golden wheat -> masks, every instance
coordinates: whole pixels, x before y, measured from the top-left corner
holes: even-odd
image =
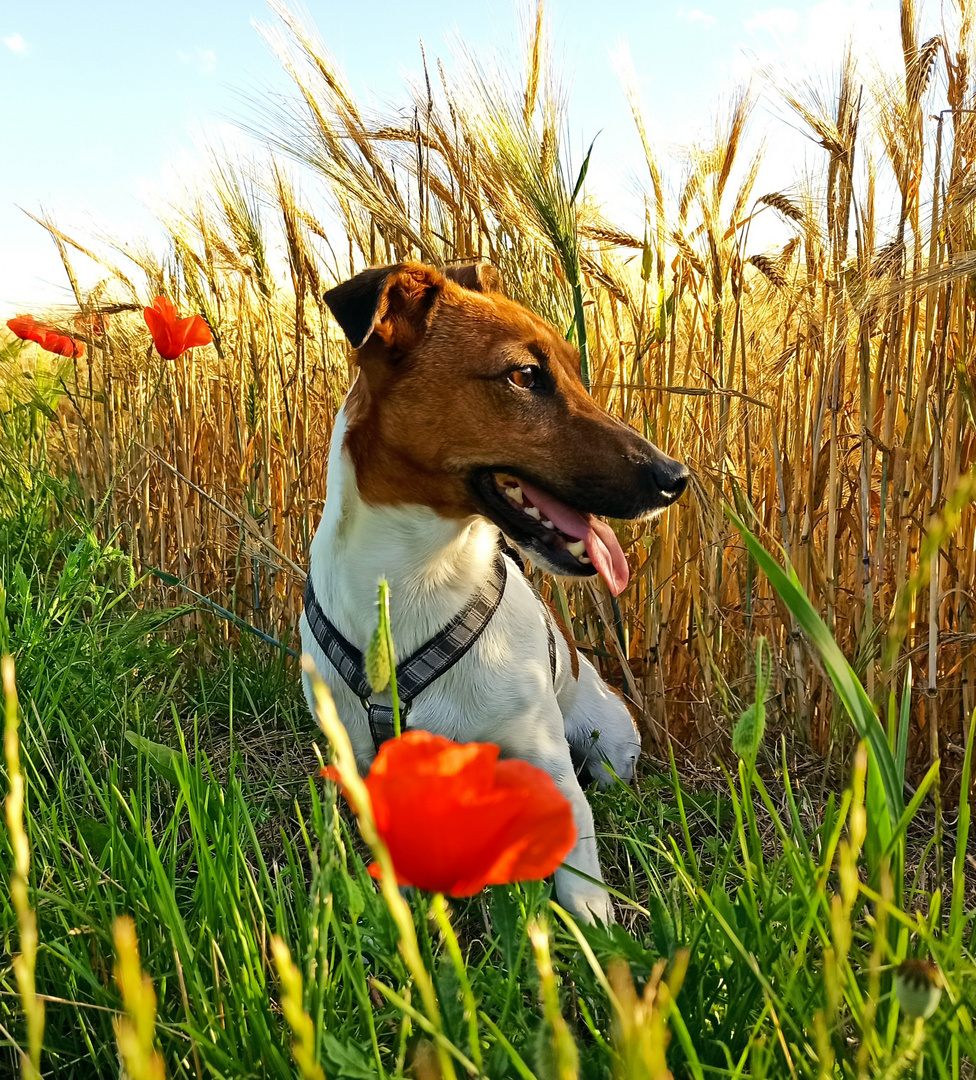
[[[628,91],[650,172],[645,239],[616,226],[602,208],[574,193],[559,135],[566,127],[539,17],[531,24],[521,81],[463,58],[460,76],[418,86],[409,107],[424,123],[364,115],[314,35],[283,8],[271,40],[296,83],[297,99],[267,117],[274,157],[261,167],[219,163],[208,195],[172,216],[168,258],[137,254],[140,286],[118,271],[70,315],[114,314],[106,333],[87,336],[88,358],[73,363],[57,413],[61,453],[96,500],[111,492],[100,527],[121,530],[138,566],[161,568],[276,637],[293,633],[301,607],[302,567],[324,498],[327,439],[350,374],[348,351],[322,306],[322,289],[364,265],[412,257],[443,263],[481,256],[500,268],[508,293],[564,328],[574,322],[574,273],[584,304],[593,396],[695,470],[691,495],[652,527],[620,526],[634,569],[633,584],[615,607],[604,594],[576,586],[554,593],[579,639],[640,705],[650,735],[696,752],[723,738],[751,685],[755,635],[773,642],[780,718],[823,749],[830,744],[834,711],[827,681],[788,613],[751,564],[722,510],[733,502],[769,545],[780,545],[848,655],[881,701],[911,662],[918,670],[912,760],[954,756],[974,705],[974,515],[969,511],[930,564],[931,583],[916,592],[897,659],[885,665],[881,646],[898,595],[918,574],[920,543],[974,458],[976,263],[973,256],[976,143],[967,20],[954,43],[936,37],[918,46],[914,9],[903,6],[904,71],[864,86],[848,59],[832,97],[813,87],[782,88],[783,100],[825,152],[822,181],[754,198],[755,162],[740,160],[750,98],[737,97],[713,145],[696,147],[672,206],[631,84]],[[160,364],[131,306],[161,291],[212,321],[216,346]],[[748,221],[762,206],[776,209],[791,234],[780,253],[747,255]],[[299,161],[325,184],[337,227],[298,197],[286,160]],[[890,215],[878,212],[876,177],[886,168],[899,197]],[[89,250],[46,222],[74,282],[70,253]],[[285,253],[286,285],[271,270],[275,248]],[[858,169],[873,143],[885,156]]]

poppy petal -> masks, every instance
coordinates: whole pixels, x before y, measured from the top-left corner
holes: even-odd
[[[168,360],[176,359],[180,351],[174,347],[171,332],[172,323],[160,309],[159,301],[166,299],[158,296],[153,307],[144,309],[144,319],[150,331],[155,347],[162,357]]]
[[[8,320],[6,324],[9,330],[18,337],[24,340],[29,340],[34,329],[34,321],[32,316],[20,316]]]
[[[193,315],[189,319],[183,320],[180,325],[186,325],[184,336],[184,350],[191,348],[203,346],[212,343],[212,335],[209,327],[205,320],[199,315]]]
[[[21,316],[7,321],[7,327],[22,340],[32,341],[38,344],[42,344],[44,332],[43,328],[36,326],[33,316]]]
[[[506,800],[514,798],[519,801],[518,814],[511,817],[500,830],[501,854],[494,864],[485,871],[485,884],[496,884],[511,880],[532,880],[547,876],[561,863],[576,843],[577,831],[570,805],[547,773],[519,760],[507,760],[499,763],[495,777],[496,790],[506,792]],[[520,824],[525,819],[533,820],[534,828],[527,830]]]
[[[49,338],[48,350],[62,356],[70,358],[83,358],[85,351],[84,343],[77,341],[70,336],[52,333]]]
[[[172,323],[176,321],[177,315],[174,304],[165,296],[157,296],[153,302],[153,309],[157,311],[161,318],[168,323]]]

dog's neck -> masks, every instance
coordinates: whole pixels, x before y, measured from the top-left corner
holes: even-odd
[[[344,445],[348,422],[344,406],[337,416],[329,453],[327,495],[321,523],[311,546],[311,574],[316,595],[326,615],[353,644],[364,649],[377,623],[376,599],[379,579],[386,578],[391,592],[391,623],[400,660],[439,631],[487,581],[497,546],[498,529],[479,515],[460,521],[444,519],[428,507],[416,505],[374,506],[360,498],[354,463]]]

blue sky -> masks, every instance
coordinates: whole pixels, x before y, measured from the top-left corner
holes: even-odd
[[[0,7],[0,107],[6,119],[4,166],[0,174],[0,313],[68,299],[54,246],[44,232],[18,209],[50,211],[69,233],[107,232],[126,241],[153,232],[148,204],[165,195],[175,172],[192,169],[201,140],[237,137],[232,124],[248,112],[242,96],[288,91],[288,83],[254,24],[274,24],[273,12],[257,0],[86,0],[5,0]],[[749,0],[699,0],[686,4],[646,0],[550,0],[547,7],[557,62],[571,91],[570,132],[578,154],[599,131],[589,182],[599,194],[623,203],[639,184],[640,152],[612,56],[623,46],[631,51],[653,137],[663,145],[686,142],[711,130],[715,108],[756,61],[828,75],[851,28],[883,58],[891,53],[897,30],[897,0],[827,0],[769,5]],[[396,103],[404,76],[420,72],[419,42],[450,65],[450,44],[456,37],[477,54],[492,49],[517,59],[520,22],[529,4],[514,0],[448,4],[442,0],[307,1],[305,9],[361,100]],[[804,143],[760,104],[755,125],[774,132],[772,163],[793,171]]]

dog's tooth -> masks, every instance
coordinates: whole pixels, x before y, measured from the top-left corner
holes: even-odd
[[[537,507],[531,506],[523,507],[523,512],[536,520],[541,520],[541,513]]]
[[[506,488],[506,495],[514,501],[521,504],[523,501],[523,493],[521,487],[517,485]]]
[[[585,555],[586,548],[585,544],[582,540],[578,540],[566,545],[566,550],[578,559]]]
[[[542,519],[541,524],[546,528],[551,530],[555,528],[552,522],[546,519]]]
[[[590,564],[591,562],[590,558],[586,555],[582,555],[578,557],[578,561],[582,564]]]

